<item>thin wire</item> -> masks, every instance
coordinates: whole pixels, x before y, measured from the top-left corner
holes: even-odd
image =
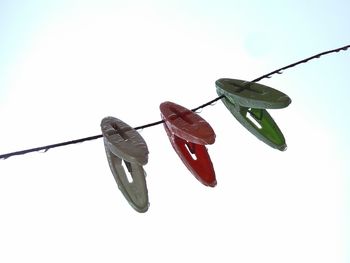
[[[97,135],[74,140],[49,145],[40,147],[33,148],[25,150],[17,151],[0,155],[0,159],[6,159],[13,156],[20,155],[33,152],[42,151],[46,152],[50,149],[69,145],[79,143],[85,142],[86,141],[95,140],[103,137],[103,135]],[[261,80],[267,78],[271,78],[275,74],[281,74],[287,69],[292,68],[300,64],[309,62],[310,60],[317,59],[327,54],[336,53],[340,51],[345,51],[350,48],[350,45],[348,45],[335,49],[326,51],[312,56],[291,64],[283,67],[261,76],[251,81],[252,82],[257,82]],[[224,97],[224,94],[218,97],[191,110],[194,112],[205,107],[210,105]],[[135,130],[142,129],[158,125],[165,122],[163,120],[151,123],[140,126],[134,128]]]
[[[326,51],[296,62],[289,65],[273,71],[269,73],[257,78],[250,82],[257,82],[265,78],[270,78],[272,75],[277,74],[282,74],[284,70],[291,68],[303,63],[306,63],[311,60],[320,58],[322,56],[332,53],[338,52],[344,50],[342,51],[346,51],[349,47],[350,49],[350,45],[348,45],[335,49]]]
[[[1,155],[0,154],[0,159],[6,159],[12,156],[18,155],[22,155],[27,153],[39,151],[43,151],[43,149],[45,153],[47,151],[50,149],[60,147],[83,142],[91,140],[99,139],[100,138],[104,136],[102,135],[94,135],[96,136],[92,136],[74,140],[49,145],[25,150],[18,151]]]
[[[142,129],[158,125],[165,122],[163,121],[165,120],[160,120],[162,121],[159,121],[147,124],[140,126],[134,128],[135,130]]]
[[[345,51],[350,48],[350,44],[336,49],[326,51],[312,56],[299,61],[283,67],[266,74],[259,77],[251,81],[252,82],[258,82],[263,79],[267,78],[271,78],[272,75],[277,74],[282,74],[284,70],[294,67],[300,64],[309,62],[311,60],[316,59],[328,54],[337,52],[341,51]],[[196,111],[199,109],[203,108],[224,97],[224,95],[222,95],[196,108],[192,109],[192,111]]]

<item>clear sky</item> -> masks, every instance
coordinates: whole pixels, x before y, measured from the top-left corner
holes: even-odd
[[[288,151],[277,151],[259,141],[239,124],[220,102],[201,110],[200,115],[210,123],[216,133],[216,143],[207,147],[215,168],[218,184],[214,189],[200,184],[184,166],[172,148],[161,125],[140,131],[150,150],[149,161],[145,167],[151,207],[146,214],[139,214],[130,207],[119,190],[109,169],[101,139],[51,150],[45,153],[33,153],[0,161],[0,262],[227,262],[254,263],[258,262],[349,263],[350,175],[349,163],[350,129],[347,114],[347,106],[350,95],[348,80],[350,55],[350,51],[333,54],[286,71],[260,83],[280,90],[292,97],[292,104],[286,109],[269,111],[287,138]],[[100,134],[100,121],[106,116],[114,116],[134,127],[160,119],[159,104],[170,100],[191,109],[216,97],[215,80],[224,77],[250,80],[273,70],[317,53],[349,44],[349,1],[105,1],[42,1],[0,1],[0,111],[1,121],[0,154]]]

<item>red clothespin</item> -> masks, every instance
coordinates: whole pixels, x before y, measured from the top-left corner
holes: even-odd
[[[171,143],[176,152],[185,165],[200,182],[207,186],[214,187],[217,183],[214,169],[205,144],[213,144],[215,141],[215,134],[210,124],[197,114],[186,108],[171,102],[163,102],[160,106],[161,116],[164,121],[164,127]]]

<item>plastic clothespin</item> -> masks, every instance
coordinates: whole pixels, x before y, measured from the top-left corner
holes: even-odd
[[[149,205],[148,196],[148,192],[145,178],[146,174],[142,166],[148,163],[148,153],[149,153],[146,142],[138,132],[127,124],[117,118],[111,117],[105,117],[101,123],[101,128],[104,140],[104,144],[109,165],[113,175],[120,190],[131,206],[138,212],[147,212]],[[132,178],[130,182],[123,166],[123,161]]]
[[[222,101],[227,108],[240,123],[258,138],[270,146],[282,151],[286,149],[287,147],[283,134],[275,122],[266,109],[278,109],[287,107],[291,103],[291,99],[285,94],[273,88],[257,83],[234,79],[223,78],[216,81],[217,94],[221,96],[223,95]]]
[[[163,102],[160,106],[161,116],[164,121],[164,127],[171,143],[175,151],[186,166],[197,179],[204,185],[214,187],[217,183],[214,169],[205,144],[213,144],[215,141],[215,134],[209,123],[197,114],[186,108],[171,102]]]

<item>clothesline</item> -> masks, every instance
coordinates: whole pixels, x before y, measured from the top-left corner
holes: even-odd
[[[0,159],[4,160],[12,156],[21,155],[33,152],[42,151],[46,152],[47,151],[54,148],[61,147],[69,145],[98,139],[103,137],[102,133],[101,135],[96,135],[64,142],[49,145],[23,150],[2,154],[0,155]],[[316,59],[328,54],[335,53],[342,51],[345,51],[350,48],[350,44],[342,47],[331,50],[325,51],[312,56],[293,63],[283,67],[261,76],[251,81],[252,82],[257,82],[261,80],[266,78],[270,78],[276,74],[282,74],[286,69],[292,68],[301,64],[309,62],[311,60]],[[195,112],[205,107],[210,105],[226,96],[222,95],[218,97],[195,108],[191,109],[191,111]],[[165,122],[162,120],[150,123],[140,126],[134,128],[135,130],[142,129],[158,125]]]

